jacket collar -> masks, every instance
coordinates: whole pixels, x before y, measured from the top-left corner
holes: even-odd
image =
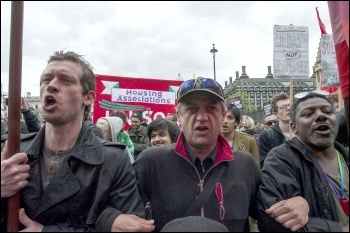
[[[271,129],[278,133],[280,135],[284,137],[283,132],[282,132],[280,127],[279,126],[279,122],[275,123],[273,127]]]
[[[230,161],[234,159],[234,153],[231,149],[229,143],[226,141],[227,140],[220,135],[218,136],[217,145],[217,152],[214,164],[215,165],[223,161]],[[183,132],[181,132],[177,141],[174,148],[175,152],[176,152],[186,159],[186,160],[191,161],[191,160],[185,148],[184,142],[185,138]]]
[[[296,137],[295,136],[292,140],[288,140],[286,143],[290,146],[296,149],[302,153],[304,157],[309,156],[310,152],[305,145],[301,143],[299,139]],[[345,160],[348,167],[349,167],[349,150],[336,141],[334,141],[334,147],[341,153]]]
[[[78,139],[69,155],[74,157],[86,163],[94,165],[103,164],[104,160],[102,148],[102,140],[95,135],[91,129],[87,127],[85,123],[82,123],[82,128],[80,133]],[[44,125],[33,140],[31,144],[24,152],[36,160],[41,153],[42,155],[42,149],[44,145],[45,139],[45,127]]]

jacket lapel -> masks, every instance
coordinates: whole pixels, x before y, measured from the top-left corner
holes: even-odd
[[[36,216],[47,209],[78,192],[80,188],[80,186],[76,178],[70,168],[66,159],[62,163],[59,169],[42,194],[42,196],[39,202],[38,209],[36,213]]]

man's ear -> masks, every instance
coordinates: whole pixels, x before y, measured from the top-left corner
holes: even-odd
[[[95,100],[96,95],[94,91],[90,90],[86,95],[85,97],[85,101],[84,102],[86,106],[91,105],[94,103],[94,98]]]
[[[290,127],[293,133],[296,135],[297,133],[296,127],[294,123],[292,122],[290,122]]]
[[[180,115],[178,111],[176,111],[176,115],[178,120],[177,119],[178,123],[181,123],[181,119]]]

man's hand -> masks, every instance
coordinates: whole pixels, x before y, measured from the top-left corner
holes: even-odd
[[[26,228],[20,231],[21,232],[41,232],[44,226],[39,223],[30,219],[26,214],[24,208],[21,208],[19,214],[19,220],[25,227]]]
[[[308,221],[309,207],[307,202],[304,198],[300,196],[296,196],[289,199],[278,202],[273,205],[268,209],[265,212],[275,219],[275,221],[281,224],[286,228],[290,229],[292,231],[296,231],[303,227]]]
[[[154,220],[146,220],[135,215],[129,214],[120,214],[114,221],[112,225],[111,232],[150,232],[154,230],[155,228],[154,224]]]
[[[13,196],[15,194],[24,187],[27,183],[27,179],[29,176],[28,170],[29,172],[30,167],[27,163],[28,159],[26,153],[18,153],[14,155],[9,158],[7,147],[7,141],[5,141],[5,145],[3,150],[1,153],[1,198],[5,198]]]
[[[22,97],[21,98],[21,110],[24,111],[28,111],[29,110],[29,106],[26,100]]]

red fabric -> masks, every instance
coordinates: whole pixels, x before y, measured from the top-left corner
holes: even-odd
[[[138,110],[142,112],[143,119],[149,124],[151,121],[160,116],[164,118],[169,113],[175,113],[176,96],[175,87],[179,87],[183,82],[182,80],[165,80],[146,78],[123,77],[117,76],[101,75],[97,74],[95,79],[96,87],[96,97],[94,102],[93,115],[93,122],[95,123],[100,117],[104,117],[111,114],[113,110],[106,109],[105,106],[110,106],[114,109],[123,107],[122,111],[127,115],[127,122],[125,128],[129,128],[131,125],[130,117],[134,111]],[[132,102],[129,100],[123,101],[125,100],[118,101],[112,99],[111,89],[121,91],[129,90],[134,92],[140,91],[139,98],[136,98],[138,102]],[[166,97],[160,97],[156,96],[150,97],[148,91],[152,91],[154,93],[158,92],[167,93],[172,93],[171,88],[174,89],[174,98]],[[169,104],[155,102],[161,98],[169,100]],[[171,104],[170,98],[172,101],[175,97],[175,101]]]
[[[348,98],[349,96],[349,49],[345,40],[335,45],[336,55],[339,73],[339,76],[342,94],[342,98]]]
[[[335,46],[336,55],[340,81],[342,96],[343,100],[344,99],[349,97],[349,1],[328,1],[328,6],[330,18],[333,34],[333,38]]]
[[[323,34],[327,34],[325,26],[320,18],[319,13],[317,8],[316,6],[316,11],[319,24],[321,32],[321,36]]]
[[[321,90],[327,91],[327,92],[331,94],[332,93],[336,92],[338,89],[338,87],[325,87],[321,86],[320,89]]]

